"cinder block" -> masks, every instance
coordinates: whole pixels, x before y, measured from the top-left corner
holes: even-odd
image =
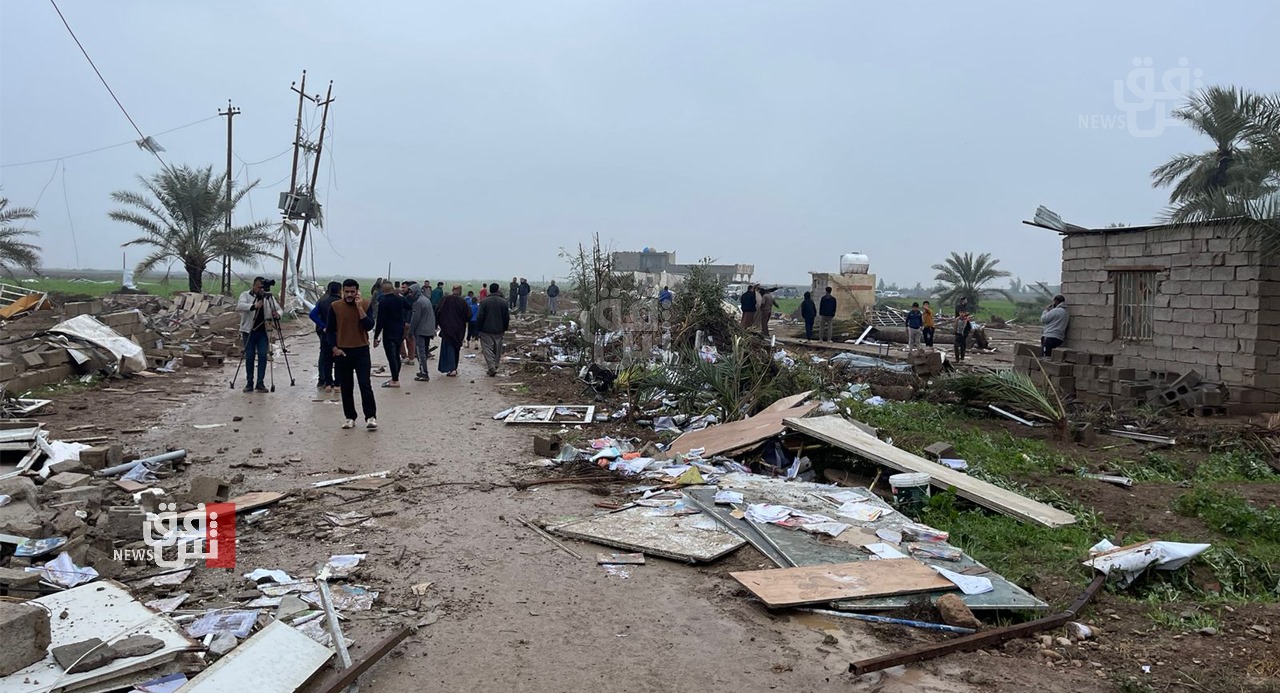
[[[45,367],[47,365],[41,355],[35,352],[27,352],[20,355],[21,360],[27,368],[37,369]]]
[[[0,382],[7,382],[17,377],[19,370],[17,364],[10,362],[0,362]]]
[[[205,476],[199,476],[192,479],[187,497],[188,501],[192,503],[214,503],[225,502],[230,496],[230,485],[218,478]]]
[[[553,457],[559,453],[562,440],[558,435],[551,435],[547,436],[537,435],[533,435],[533,444],[535,454],[541,457]]]
[[[65,472],[54,475],[45,481],[45,487],[54,490],[72,488],[87,485],[91,479],[90,475],[71,472]]]
[[[952,444],[945,442],[937,442],[926,447],[925,452],[930,458],[935,460],[942,459],[952,459],[956,457],[956,451]]]
[[[50,611],[35,605],[0,601],[0,642],[5,643],[4,647],[0,647],[0,676],[8,676],[42,660],[45,656],[51,641],[50,620]]]
[[[182,361],[183,368],[196,368],[205,366],[205,359],[203,355],[199,354],[188,353],[183,356]]]
[[[1019,342],[1014,344],[1014,353],[1015,357],[1024,356],[1035,358],[1040,357],[1040,346],[1036,344],[1023,343]],[[1280,330],[1277,330],[1278,339],[1280,339]]]
[[[1074,367],[1072,364],[1042,360],[1042,364],[1046,373],[1052,377],[1066,377],[1074,375]],[[1055,349],[1055,357],[1057,353]]]

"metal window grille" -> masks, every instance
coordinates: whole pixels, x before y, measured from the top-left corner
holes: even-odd
[[[1153,334],[1153,319],[1157,271],[1124,271],[1115,273],[1116,301],[1116,338],[1123,340],[1150,340]]]

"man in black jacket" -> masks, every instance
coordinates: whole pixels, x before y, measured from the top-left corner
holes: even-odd
[[[328,294],[319,300],[310,313],[310,318],[316,326],[316,332],[320,342],[320,350],[318,362],[318,387],[326,392],[332,392],[337,383],[334,375],[335,371],[332,350],[333,345],[328,342],[326,331],[326,322],[331,304],[336,300],[340,300],[341,284],[336,281],[330,281],[327,286]]]
[[[495,377],[502,356],[503,346],[503,334],[509,329],[510,309],[507,301],[500,293],[499,285],[495,282],[489,285],[489,295],[480,303],[477,324],[482,351],[486,362],[488,376]]]
[[[825,295],[821,298],[819,308],[819,341],[832,341],[833,322],[837,309],[837,303],[836,299],[832,294],[832,289],[828,286],[825,290]]]

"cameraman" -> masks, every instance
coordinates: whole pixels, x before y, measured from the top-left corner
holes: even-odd
[[[244,350],[247,381],[243,391],[247,393],[255,391],[264,393],[269,391],[264,381],[267,367],[269,343],[267,325],[267,319],[277,320],[280,316],[269,293],[269,286],[265,286],[266,280],[261,276],[254,278],[252,288],[242,293],[235,309],[240,313],[240,328]],[[255,388],[254,377],[255,360],[257,364],[257,383]]]

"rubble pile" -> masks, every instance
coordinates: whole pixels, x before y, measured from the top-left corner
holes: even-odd
[[[64,303],[60,309],[32,312],[5,324],[0,349],[0,382],[8,393],[23,393],[85,375],[124,376],[147,370],[171,371],[179,367],[221,366],[227,357],[239,355],[239,314],[235,312],[235,300],[227,297],[192,293],[178,293],[172,299],[142,294],[119,294],[92,301]]]
[[[1158,408],[1173,408],[1183,413],[1199,416],[1226,415],[1230,392],[1224,383],[1206,381],[1194,370],[1181,373],[1165,371],[1149,371],[1131,367],[1116,367],[1113,355],[1092,353],[1066,348],[1056,348],[1050,358],[1041,358],[1038,345],[1020,343],[1015,345],[1015,370],[1027,374],[1037,385],[1051,384],[1062,397],[1072,396],[1081,402],[1111,405],[1117,411],[1143,405]]]

